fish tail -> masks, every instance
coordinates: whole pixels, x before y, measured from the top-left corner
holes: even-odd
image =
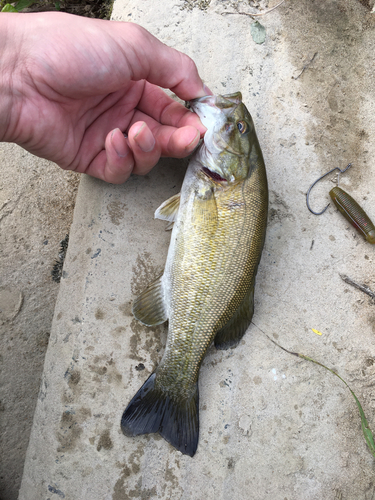
[[[127,436],[134,436],[142,434],[154,433],[159,432],[162,437],[179,451],[192,457],[195,453],[197,448],[199,435],[199,404],[198,383],[193,394],[189,399],[171,397],[167,392],[155,386],[155,381],[156,375],[154,372],[135,395],[123,413],[121,421],[121,426],[123,433]]]

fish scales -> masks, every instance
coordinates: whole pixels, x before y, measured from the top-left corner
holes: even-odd
[[[217,227],[213,237],[203,211],[198,207],[192,215],[191,222],[186,221],[180,231],[184,231],[184,237],[179,238],[172,273],[172,283],[173,295],[171,307],[172,313],[169,319],[169,335],[163,362],[158,368],[160,375],[165,365],[168,377],[172,376],[182,382],[178,389],[189,390],[196,382],[200,365],[207,349],[211,343],[216,332],[226,323],[242,301],[249,286],[251,286],[258,262],[259,248],[263,241],[253,237],[262,230],[267,207],[258,187],[264,179],[263,168],[258,168],[250,178],[246,180],[241,190],[235,189],[218,191],[215,197],[217,209]],[[196,281],[204,284],[197,290],[195,285]],[[253,217],[256,210],[260,212],[261,217]],[[228,260],[228,253],[235,257]],[[215,273],[216,269],[220,269],[220,273]],[[160,377],[160,383],[166,382]],[[201,237],[196,237],[195,230]]]
[[[198,382],[199,370],[208,348],[214,339],[216,348],[225,349],[238,344],[250,323],[254,308],[254,285],[265,237],[268,202],[267,178],[263,158],[250,114],[242,103],[241,93],[224,96],[209,96],[192,101],[192,107],[207,128],[203,143],[190,161],[181,192],[162,204],[154,215],[174,224],[164,274],[134,301],[133,310],[135,317],[147,325],[157,325],[169,320],[167,344],[161,362],[130,402],[123,415],[121,424],[123,432],[129,436],[147,433],[158,432],[180,452],[193,456],[197,448],[199,432],[199,409]]]

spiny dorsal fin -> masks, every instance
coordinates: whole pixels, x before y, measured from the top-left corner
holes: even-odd
[[[162,203],[155,213],[155,218],[157,218],[171,222],[175,221],[179,209],[180,201],[180,192]]]
[[[168,320],[164,299],[164,295],[161,281],[162,275],[161,275],[143,292],[136,298],[133,304],[132,311],[135,318],[147,326],[155,326],[163,323]]]
[[[251,322],[254,311],[254,285],[250,287],[250,288],[238,308],[228,322],[222,329],[217,332],[214,341],[215,347],[218,349],[225,350],[231,347],[235,347],[241,340]]]

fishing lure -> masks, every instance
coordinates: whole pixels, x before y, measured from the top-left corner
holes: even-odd
[[[338,209],[344,216],[365,238],[370,244],[375,244],[375,226],[365,212],[351,196],[339,187],[334,187],[329,193],[332,200]]]
[[[364,237],[370,244],[375,244],[375,227],[373,223],[365,212],[355,200],[347,193],[338,186],[330,190],[329,194],[335,205],[344,216]],[[310,187],[306,195],[306,201],[308,209],[315,215],[320,215],[325,212],[329,205],[329,204],[320,212],[314,212],[309,205],[309,195],[314,185],[323,178],[336,170],[343,173],[350,168],[351,164],[350,162],[344,170],[342,170],[338,167],[336,167],[317,179]]]

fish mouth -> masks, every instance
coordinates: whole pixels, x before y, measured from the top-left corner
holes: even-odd
[[[227,182],[227,179],[226,179],[222,177],[216,172],[210,170],[206,167],[203,167],[202,170],[206,176],[216,182]]]
[[[210,95],[202,97],[189,101],[190,109],[198,115],[203,125],[207,128],[203,140],[208,152],[215,155],[225,151],[237,155],[239,154],[226,142],[227,131],[225,127],[228,121],[230,114],[231,116],[238,105],[241,97],[240,93],[224,96],[214,96]]]

